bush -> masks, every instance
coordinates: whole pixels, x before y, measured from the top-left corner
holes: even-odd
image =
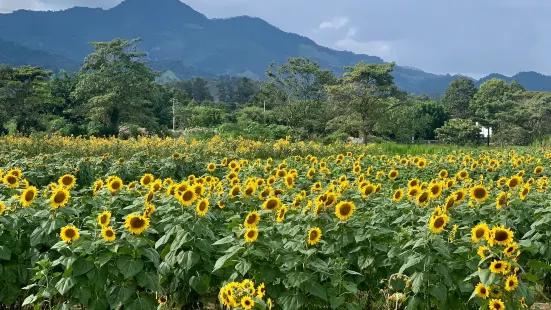
[[[473,144],[477,144],[481,142],[481,138],[480,129],[472,120],[468,119],[452,119],[445,122],[444,126],[436,129],[437,137],[440,140],[446,143],[460,145]]]

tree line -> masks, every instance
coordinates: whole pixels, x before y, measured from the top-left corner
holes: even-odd
[[[259,82],[246,77],[223,76],[212,80],[197,78],[165,84],[155,82],[160,74],[149,68],[143,60],[147,55],[137,51],[138,39],[131,40],[115,39],[109,42],[93,42],[94,52],[87,56],[79,72],[71,75],[63,71],[55,75],[39,67],[20,67],[0,66],[0,133],[5,134],[57,133],[62,135],[131,136],[142,134],[173,135],[196,127],[196,133],[238,135],[254,139],[279,139],[287,136],[329,142],[355,137],[367,142],[385,141],[408,142],[412,140],[437,140],[457,144],[472,144],[483,143],[480,126],[491,128],[491,143],[525,145],[544,138],[551,133],[551,93],[528,92],[516,81],[510,83],[497,79],[488,80],[477,89],[472,79],[462,77],[454,80],[439,100],[400,91],[393,80],[394,63],[376,64],[359,63],[345,68],[346,74],[339,76],[306,58],[291,58],[281,64],[270,64],[266,71],[266,79]]]

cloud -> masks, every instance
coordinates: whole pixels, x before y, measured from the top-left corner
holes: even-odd
[[[335,17],[329,21],[325,21],[320,24],[318,28],[321,30],[330,29],[339,29],[347,25],[349,21],[347,17]]]
[[[358,41],[355,37],[358,32],[357,28],[352,27],[348,29],[345,37],[337,41],[333,45],[333,47],[340,50],[355,51],[353,52],[369,55],[379,56],[387,61],[397,60],[393,50],[391,41],[374,40],[368,41]]]

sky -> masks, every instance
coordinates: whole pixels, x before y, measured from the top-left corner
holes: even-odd
[[[219,18],[243,15],[259,17],[287,32],[293,32],[310,38],[321,45],[337,49],[378,56],[387,61],[395,61],[400,65],[416,67],[428,72],[438,73],[463,74],[478,78],[493,72],[509,75],[522,71],[535,71],[551,75],[551,36],[548,31],[551,27],[551,1],[546,0],[310,0],[183,0],[186,4],[210,18]],[[45,10],[56,10],[79,6],[111,8],[122,0],[0,0],[0,12],[6,13],[18,9]]]

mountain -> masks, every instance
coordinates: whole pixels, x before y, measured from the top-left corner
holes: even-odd
[[[13,42],[29,50],[39,50],[47,56],[67,59],[67,67],[81,62],[93,50],[87,42],[100,41],[109,41],[116,37],[130,39],[139,37],[143,39],[139,49],[148,53],[148,61],[153,68],[165,72],[170,70],[169,79],[185,79],[191,77],[209,77],[221,75],[237,75],[264,78],[266,69],[271,62],[282,63],[289,57],[307,57],[319,63],[322,67],[331,69],[337,73],[342,73],[341,67],[353,65],[362,60],[368,63],[383,63],[382,58],[339,51],[318,45],[310,39],[293,33],[285,32],[261,19],[247,16],[242,16],[224,19],[210,19],[178,0],[127,0],[108,10],[93,8],[77,7],[61,11],[35,11],[21,10],[8,14],[0,14],[0,29],[10,31],[0,31],[0,39]],[[433,95],[442,93],[456,76],[431,74],[415,68],[397,66],[394,74],[397,85],[408,92]],[[524,82],[518,81],[530,90],[551,90],[550,78],[533,72],[518,75]],[[13,59],[9,58],[0,62],[14,63]],[[27,58],[22,57],[17,63],[25,62]],[[0,56],[5,52],[0,48]],[[45,63],[49,61],[45,55]]]
[[[62,69],[72,72],[76,71],[80,68],[81,64],[77,61],[72,60],[68,58],[43,51],[30,49],[16,43],[4,41],[0,39],[0,64],[9,64],[13,66],[22,66],[26,65],[41,66],[46,69],[52,70],[53,72],[57,72]]]

